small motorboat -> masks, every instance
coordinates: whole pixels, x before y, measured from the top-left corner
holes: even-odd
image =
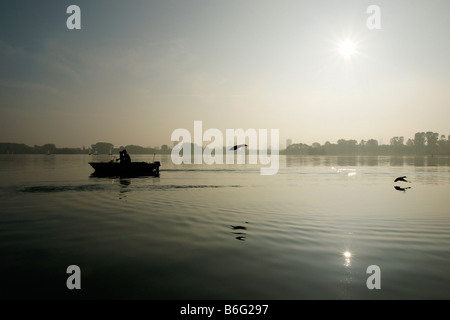
[[[150,176],[159,176],[159,172],[160,162],[156,161],[152,163],[146,162],[139,162],[123,163],[111,161],[109,162],[88,162],[93,167],[95,171],[91,176],[100,177],[127,177]]]

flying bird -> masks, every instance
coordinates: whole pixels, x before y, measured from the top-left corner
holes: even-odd
[[[245,144],[239,144],[241,145],[236,145],[230,148],[230,150],[236,150],[242,147],[246,147],[249,145]]]
[[[410,182],[406,180],[406,176],[400,176],[402,177],[398,177],[393,181],[396,182],[401,181],[406,182]]]

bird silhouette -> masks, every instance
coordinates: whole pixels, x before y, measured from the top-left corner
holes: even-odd
[[[239,144],[241,145],[236,145],[230,148],[230,150],[236,150],[242,147],[246,147],[249,145],[245,144]]]
[[[401,181],[406,182],[410,182],[406,180],[406,176],[400,176],[402,177],[398,177],[393,181],[396,182]]]
[[[405,192],[407,190],[405,189],[409,189],[412,187],[407,187],[403,188],[399,186],[394,186],[394,187],[396,190]]]

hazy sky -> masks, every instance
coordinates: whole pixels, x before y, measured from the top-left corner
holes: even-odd
[[[193,131],[194,120],[202,120],[204,129],[250,128],[279,129],[282,145],[288,137],[295,143],[334,142],[341,138],[357,140],[375,138],[386,144],[393,135],[412,138],[417,131],[431,131],[450,135],[450,1],[344,1],[224,0],[98,1],[15,1],[0,2],[0,142],[35,144],[54,143],[58,146],[79,147],[101,141],[111,142],[116,146],[131,144],[154,146],[170,143],[171,132],[180,127]],[[81,7],[81,30],[68,30],[66,9],[71,3]],[[368,17],[367,8],[371,3],[381,8],[381,30],[368,30],[366,23]],[[337,50],[347,37],[356,44],[356,53],[346,58]]]

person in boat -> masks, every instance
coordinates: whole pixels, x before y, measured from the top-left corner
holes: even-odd
[[[123,151],[120,151],[120,163],[123,164],[129,164],[131,163],[131,159],[129,155],[126,150],[125,148]]]

